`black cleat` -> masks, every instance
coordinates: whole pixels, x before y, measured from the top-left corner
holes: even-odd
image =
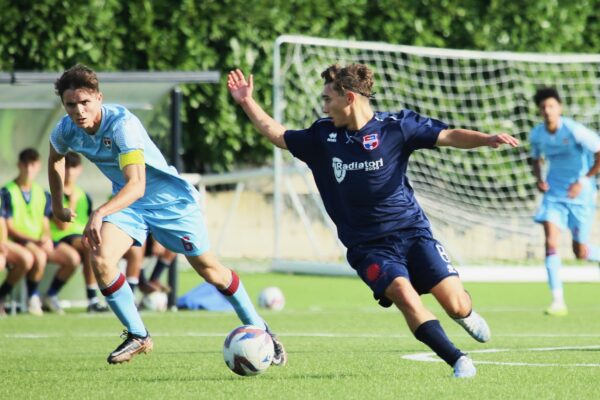
[[[268,326],[266,330],[271,337],[273,342],[274,348],[274,354],[273,359],[271,365],[278,366],[285,366],[288,360],[288,356],[286,351],[282,343],[279,339],[274,333],[270,331]]]
[[[153,342],[151,337],[148,333],[145,337],[138,336],[130,333],[125,329],[121,335],[121,337],[125,341],[120,345],[111,353],[107,359],[109,364],[116,364],[124,362],[128,362],[136,355],[140,353],[149,353],[153,348]]]
[[[102,313],[107,312],[110,310],[108,306],[100,304],[101,303],[98,302],[90,304],[87,307],[87,313]]]

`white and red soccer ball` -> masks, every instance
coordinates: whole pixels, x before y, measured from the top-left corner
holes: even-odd
[[[281,290],[277,287],[268,287],[263,289],[259,295],[258,301],[259,307],[266,309],[278,311],[283,309],[285,305],[285,298]]]
[[[224,359],[227,366],[235,373],[242,376],[248,376],[257,375],[265,372],[271,364],[274,354],[274,345],[270,334],[263,329],[252,325],[243,325],[231,331],[225,340],[223,348]]]

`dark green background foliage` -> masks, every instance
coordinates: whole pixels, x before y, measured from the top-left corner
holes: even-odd
[[[271,0],[242,1],[230,0],[177,1],[173,0],[92,0],[85,2],[70,2],[62,0],[0,0],[0,71],[27,70],[61,71],[79,61],[101,71],[133,70],[218,70],[223,74],[221,85],[184,86],[184,141],[186,170],[199,172],[227,170],[236,165],[263,164],[271,155],[271,148],[262,140],[229,98],[224,82],[227,71],[236,66],[255,74],[256,99],[270,111],[272,106],[271,87],[273,41],[281,34],[298,34],[334,38],[379,41],[400,44],[467,49],[539,52],[600,52],[600,0],[559,1],[555,0],[533,0],[522,2],[467,0],[414,0],[400,1],[336,0]]]

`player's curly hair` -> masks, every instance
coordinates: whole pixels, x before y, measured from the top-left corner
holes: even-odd
[[[553,87],[544,87],[538,89],[533,97],[535,104],[539,107],[542,102],[549,98],[553,98],[555,99],[560,103],[562,102],[559,94],[557,90]]]
[[[339,64],[330,65],[326,70],[321,73],[321,77],[325,80],[325,84],[333,83],[333,89],[341,95],[344,95],[346,91],[351,91],[362,95],[368,98],[372,98],[374,94],[372,90],[374,82],[372,70],[367,66],[363,64],[354,63],[342,68]]]
[[[71,89],[74,90],[83,88],[98,92],[99,90],[99,82],[95,72],[90,68],[82,64],[77,64],[65,71],[55,82],[55,92],[62,100],[63,93],[67,90]]]

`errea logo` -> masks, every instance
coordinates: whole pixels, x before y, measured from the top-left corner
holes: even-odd
[[[379,158],[378,160],[368,161],[355,161],[347,164],[337,157],[332,157],[332,166],[334,173],[334,175],[338,183],[341,183],[344,179],[346,175],[347,171],[355,171],[362,170],[366,172],[378,170],[384,167],[383,159]]]
[[[335,143],[337,140],[337,132],[331,132],[328,137],[327,140],[327,142]]]

